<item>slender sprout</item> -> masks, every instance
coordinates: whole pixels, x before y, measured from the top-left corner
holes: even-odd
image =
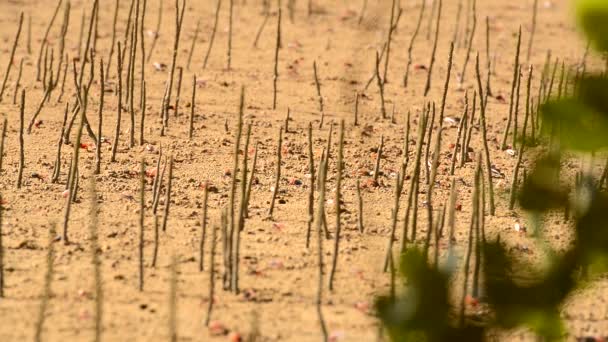
[[[177,327],[177,303],[178,295],[177,296],[178,289],[178,263],[177,256],[173,255],[171,259],[170,272],[169,304],[169,320],[168,318],[170,342],[177,342],[178,338]]]
[[[251,132],[251,124],[248,124],[244,148],[244,155],[241,168],[241,186],[240,190],[241,194],[241,201],[239,205],[238,218],[236,229],[236,232],[234,244],[233,257],[234,263],[231,286],[234,292],[238,294],[239,292],[239,274],[240,252],[241,233],[244,229],[245,217],[244,213],[245,213],[247,204],[246,199],[247,184],[245,181],[247,178],[247,171],[248,156],[247,151],[248,151]]]
[[[461,137],[464,126],[467,121],[468,107],[468,90],[465,94],[465,103],[464,112],[459,124],[456,141],[454,145],[450,169],[450,175],[453,176],[454,174],[456,161],[458,153],[458,147]],[[464,149],[464,144],[460,146]]]
[[[538,6],[538,0],[534,0],[533,4],[532,13],[532,19],[531,30],[529,39],[528,43],[527,58],[528,63],[530,60],[531,55],[533,46],[533,42],[536,29],[537,16]]]
[[[442,10],[442,0],[439,0],[438,8],[437,19],[435,34],[435,38],[431,55],[431,58],[427,75],[427,79],[424,92],[424,96],[427,96],[431,86],[432,72],[435,60],[437,46],[439,35],[441,18]]]
[[[358,120],[359,106],[359,102],[360,96],[359,92],[356,92],[355,97],[355,101],[354,120],[354,126],[358,126],[359,125]]]
[[[477,19],[476,4],[477,0],[473,0],[472,6],[473,6],[472,26],[470,35],[468,39],[468,44],[462,69],[459,82],[461,87],[463,85],[466,73],[466,71],[472,49],[473,41],[476,29],[477,23]]]
[[[212,49],[216,34],[219,20],[219,15],[221,7],[222,0],[217,0],[217,8],[216,6],[214,25],[212,31],[208,47],[204,60],[203,67],[203,69],[206,69],[209,57]]]
[[[231,70],[232,48],[233,26],[233,14],[234,0],[229,0],[229,15],[228,36],[228,40],[227,61],[227,70]],[[280,25],[280,14],[279,16],[279,27]],[[280,8],[279,11],[280,13]]]
[[[117,99],[118,103],[117,108],[117,119],[115,132],[115,136],[113,142],[111,153],[111,162],[116,162],[116,155],[120,136],[120,132],[122,117],[122,69],[123,65],[122,58],[122,51],[120,42],[118,42],[117,55],[117,63],[118,67],[117,71],[118,77],[118,90]]]
[[[95,177],[91,177],[89,187],[91,200],[90,207],[90,221],[89,228],[90,232],[91,254],[94,273],[95,293],[95,336],[94,341],[101,341],[103,316],[103,299],[104,297],[102,285],[101,262],[99,255],[98,230],[98,198],[96,188],[96,182]]]
[[[32,47],[31,42],[32,41],[31,36],[31,30],[32,26],[31,17],[32,19],[31,13],[28,13],[28,22],[27,39],[26,43],[27,51],[28,55],[31,55],[32,51]]]
[[[2,130],[0,134],[0,174],[2,171],[4,155],[4,148],[6,135],[8,122],[6,116],[3,119],[3,123]]]
[[[204,268],[204,250],[206,238],[207,223],[208,207],[208,191],[209,183],[205,181],[205,185],[203,197],[203,212],[201,220],[201,238],[199,246],[199,271],[203,272]]]
[[[327,169],[325,160],[321,160],[321,163],[319,169],[318,189],[319,193],[317,205],[316,225],[318,248],[318,282],[316,302],[317,315],[318,317],[321,330],[323,337],[323,341],[328,342],[328,334],[322,311],[323,286],[323,246],[322,227],[325,213],[324,209],[325,201],[325,190],[326,173]]]
[[[159,247],[159,228],[158,215],[154,214],[154,245],[152,261],[152,267],[155,268],[156,266],[157,259]]]
[[[421,1],[421,7],[416,25],[416,26],[412,35],[407,52],[408,58],[407,62],[406,69],[403,81],[404,88],[407,88],[408,84],[409,76],[409,72],[411,67],[412,61],[412,53],[415,41],[419,33],[424,14],[425,9],[426,1]]]
[[[324,112],[324,102],[323,98],[321,94],[321,86],[318,75],[316,60],[314,61],[313,62],[313,67],[315,82],[319,106],[319,110],[321,114],[321,118],[319,126],[319,130],[323,126],[325,113]]]
[[[378,182],[378,178],[380,173],[380,164],[382,156],[384,144],[384,137],[382,134],[381,139],[377,152],[376,160],[374,170],[374,177],[373,179],[375,184],[379,183]]]
[[[518,140],[518,119],[519,113],[520,95],[521,83],[522,71],[522,67],[521,64],[518,68],[517,78],[518,76],[517,82],[515,104],[513,115],[513,144],[512,144],[514,149],[516,148],[516,144]]]
[[[491,81],[490,83],[491,77],[491,65],[492,63],[490,53],[490,27],[489,18],[490,17],[486,16],[486,47],[487,69],[486,90],[486,96],[492,96],[491,85],[490,87]]]
[[[248,208],[251,192],[251,190],[255,176],[254,178],[257,163],[258,153],[258,142],[257,144],[256,142],[254,155],[251,170],[251,174],[249,178],[247,188],[245,200],[245,207],[244,218],[248,218],[249,217],[248,212]]]
[[[46,257],[46,270],[44,280],[43,292],[42,292],[36,325],[34,339],[35,342],[42,342],[42,334],[47,314],[48,305],[52,294],[52,284],[54,272],[54,263],[55,253],[54,242],[56,231],[56,222],[52,222],[49,231],[48,247]]]
[[[167,184],[165,202],[163,217],[162,226],[162,231],[165,232],[167,227],[167,224],[169,213],[171,197],[171,190],[172,186],[173,170],[174,160],[173,155],[170,155],[169,160],[168,180]]]
[[[391,232],[389,238],[387,250],[383,268],[383,272],[387,272],[389,268],[393,262],[393,255],[392,248],[396,235],[397,222],[397,218],[399,210],[399,206],[402,189],[401,177],[399,173],[395,179],[394,194],[394,206],[391,210]]]
[[[515,202],[518,182],[518,177],[524,152],[525,140],[525,135],[530,114],[530,110],[529,106],[530,100],[530,94],[531,82],[533,74],[533,68],[531,65],[529,68],[527,85],[526,108],[523,126],[522,133],[522,141],[519,146],[518,157],[514,170],[512,178],[512,182],[510,192],[509,207],[510,211],[514,209]]]
[[[187,61],[187,70],[190,70],[191,63],[193,54],[200,29],[201,18],[197,22],[195,31],[193,36],[191,45]]]
[[[10,73],[14,58],[15,53],[19,40],[22,28],[24,15],[21,11],[17,32],[13,44],[8,62],[7,69],[3,79],[2,86],[0,89],[0,102],[2,101],[3,95],[4,94],[8,78]]]
[[[343,169],[343,157],[344,135],[344,120],[341,120],[340,125],[339,142],[337,166],[335,202],[336,222],[334,246],[334,250],[331,270],[329,276],[329,291],[334,291],[333,283],[335,275],[339,253],[339,247],[341,228],[341,205],[340,207],[341,199],[342,173]]]
[[[387,117],[385,105],[384,92],[384,82],[382,78],[380,76],[379,66],[380,62],[380,58],[378,53],[376,50],[376,58],[375,62],[376,78],[380,96],[381,118],[384,119]]]
[[[66,103],[66,108],[64,112],[64,116],[61,130],[59,138],[57,144],[57,154],[53,170],[53,175],[51,179],[51,183],[56,183],[59,179],[61,167],[61,153],[63,142],[63,136],[65,129],[69,108],[69,103],[70,102]]]
[[[441,107],[440,111],[439,124],[442,125],[443,123],[445,109],[448,91],[451,78],[451,74],[453,62],[454,41],[450,42],[450,43],[450,51],[448,57],[448,62],[446,78],[444,86]]]
[[[278,11],[277,28],[276,41],[274,57],[274,63],[273,86],[273,110],[277,109],[276,108],[277,98],[277,84],[279,75],[278,72],[278,68],[279,52],[281,41],[281,8],[279,7]]]
[[[194,121],[194,116],[196,104],[196,89],[197,79],[196,75],[193,75],[192,94],[190,113],[189,124],[189,129],[188,134],[189,140],[192,140],[193,136],[193,132],[194,128],[193,129]]]
[[[513,113],[515,96],[515,92],[518,80],[519,68],[519,61],[521,42],[521,25],[518,31],[517,45],[516,49],[513,76],[511,88],[511,92],[509,110],[509,114],[501,145],[502,150],[506,149],[507,145],[506,146],[507,138],[509,133],[513,118]]]
[[[308,152],[309,170],[310,178],[308,200],[308,216],[307,225],[306,244],[306,248],[309,248],[311,231],[314,218],[314,189],[315,179],[314,156],[313,152],[312,129],[312,124],[313,123],[309,122],[308,129]]]
[[[388,67],[389,65],[390,51],[392,36],[394,29],[393,23],[394,21],[395,13],[396,1],[392,0],[390,17],[388,33],[387,42],[387,49],[384,67],[383,82],[386,82],[387,78]]]
[[[268,217],[272,217],[274,209],[276,198],[278,194],[281,174],[282,150],[283,128],[284,127],[280,127],[278,140],[277,151],[277,163],[276,174],[272,197],[268,214]]]
[[[144,220],[145,216],[145,167],[146,163],[144,158],[142,158],[140,168],[140,189],[139,198],[140,202],[139,221],[139,286],[139,292],[143,291],[144,287],[144,232],[145,224]]]
[[[24,127],[24,120],[25,102],[25,98],[26,92],[24,88],[21,93],[20,117],[19,140],[19,164],[17,180],[17,188],[20,189],[22,185],[23,171],[25,164],[24,137],[23,139]]]
[[[63,0],[58,0],[57,4],[54,11],[50,21],[46,29],[42,39],[37,60],[37,69],[36,80],[40,82],[40,64],[42,60],[42,56],[44,47],[48,42],[48,36],[52,27],[57,16]],[[21,29],[21,23],[19,26],[19,32]],[[11,62],[12,65],[12,59]]]
[[[257,48],[257,46],[258,42],[270,16],[270,14],[271,13],[267,12],[256,34],[255,39],[253,43],[253,47],[256,48]]]
[[[479,69],[479,54],[477,54],[476,59],[476,66],[478,89],[480,97],[480,124],[482,133],[482,137],[484,148],[488,180],[489,200],[490,215],[494,216],[495,212],[495,207],[493,185],[491,168],[492,168],[488,143],[486,124],[486,104],[484,100],[484,96]]]
[[[358,21],[358,25],[361,25],[362,22],[365,14],[365,12],[367,8],[368,0],[363,0],[362,7],[360,11]],[[310,13],[310,9],[309,12]],[[310,16],[310,14],[308,15]]]
[[[360,185],[360,181],[361,180],[357,179],[356,184],[358,203],[358,221],[357,219],[358,229],[360,233],[364,233],[363,214],[363,199],[361,193]]]
[[[23,68],[24,60],[24,58],[23,57],[20,61],[18,74],[17,79],[15,83],[15,86],[13,96],[13,104],[16,104],[17,96],[19,87],[21,86],[21,80]]]
[[[110,49],[108,59],[108,64],[106,70],[106,76],[105,74],[106,79],[109,79],[109,75],[112,62],[114,53],[114,50],[116,42],[116,24],[117,24],[119,8],[120,4],[120,0],[116,0],[115,2],[113,18],[112,29],[112,35]],[[159,11],[159,16],[161,15],[162,11],[163,10]]]
[[[463,0],[459,0],[456,15],[456,19],[454,29],[454,33],[452,38],[452,42],[454,42],[458,48],[460,46],[459,41],[460,25],[463,6]]]
[[[103,115],[104,99],[105,90],[104,67],[103,58],[100,63],[100,98],[99,102],[97,135],[96,148],[95,169],[94,174],[100,174],[101,162],[102,136]],[[66,106],[65,118],[67,118],[68,107]]]
[[[206,317],[205,322],[205,326],[208,326],[210,321],[214,302],[215,278],[215,263],[216,245],[217,245],[216,241],[216,237],[218,226],[213,226],[211,230],[211,244],[209,274],[209,287],[208,304]]]
[[[183,76],[183,68],[181,67],[177,67],[178,71],[178,74],[177,91],[174,109],[174,115],[176,118],[179,114],[179,108],[181,93],[182,84]]]

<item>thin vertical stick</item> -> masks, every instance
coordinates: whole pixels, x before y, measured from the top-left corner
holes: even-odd
[[[354,120],[354,126],[358,126],[359,125],[358,122],[359,104],[360,95],[359,92],[356,92],[355,97],[355,101]]]
[[[208,61],[214,41],[217,30],[219,19],[219,14],[221,7],[222,0],[217,0],[217,5],[215,15],[214,25],[212,31],[207,51],[205,56],[203,65],[203,69],[206,69]]]
[[[146,110],[147,88],[146,81],[144,80],[141,85],[141,94],[140,92],[141,97],[140,101],[141,105],[140,122],[140,135],[139,139],[140,143],[140,146],[143,146],[145,142],[145,126]]]
[[[197,22],[195,32],[193,36],[191,45],[187,61],[187,70],[191,70],[190,69],[193,53],[195,48],[196,40],[197,40],[200,29],[201,18]]]
[[[462,133],[465,122],[467,122],[468,106],[469,106],[468,101],[468,90],[465,94],[465,103],[464,112],[459,124],[456,140],[454,146],[451,163],[450,170],[450,175],[453,176],[455,169],[455,165],[458,153],[458,147]],[[460,148],[464,149],[464,144],[462,144]]]
[[[240,247],[241,233],[244,229],[245,217],[244,213],[245,213],[247,204],[246,199],[247,184],[245,181],[247,178],[247,171],[248,156],[247,151],[248,151],[251,132],[251,124],[248,124],[244,148],[244,155],[241,168],[241,190],[240,188],[241,196],[241,202],[239,205],[238,215],[234,245],[233,254],[234,263],[231,286],[233,291],[238,294],[239,292],[239,275],[240,253]]]
[[[3,202],[1,194],[0,195],[0,298],[4,298],[4,286],[5,282],[4,267],[4,256],[3,233],[3,226],[2,228],[3,222],[3,210],[4,212]]]
[[[493,185],[491,169],[492,165],[491,166],[490,153],[489,151],[486,124],[486,103],[484,100],[484,96],[479,69],[479,54],[477,54],[476,59],[476,65],[477,81],[479,90],[480,100],[480,124],[482,132],[482,137],[484,148],[488,180],[489,200],[490,215],[494,216],[495,212],[495,207]]]
[[[538,0],[534,0],[533,4],[532,15],[532,19],[531,30],[528,44],[527,57],[527,61],[529,62],[530,60],[533,46],[533,42],[534,36],[536,29],[537,14],[538,6]]]
[[[459,41],[460,25],[461,17],[463,6],[463,0],[459,0],[456,15],[456,20],[454,29],[454,33],[452,38],[452,42],[454,42],[458,48],[460,46]]]
[[[306,244],[306,248],[309,248],[311,230],[314,219],[314,189],[315,179],[314,156],[313,152],[312,131],[312,122],[309,122],[308,129],[308,152],[309,170],[310,178],[308,200],[308,216],[307,225]]]
[[[178,67],[178,79],[176,93],[177,91],[174,109],[174,115],[176,118],[179,114],[179,108],[181,93],[183,74],[183,69],[182,67]]]
[[[319,193],[317,205],[317,211],[316,224],[318,248],[318,283],[316,303],[317,313],[323,338],[323,341],[328,342],[328,334],[325,322],[322,313],[323,283],[323,246],[322,227],[324,219],[325,191],[326,170],[327,169],[325,160],[321,160],[321,163],[319,167],[318,189]]]
[[[471,33],[468,40],[468,45],[461,73],[459,82],[461,87],[462,87],[466,75],[466,71],[472,49],[473,41],[476,29],[477,23],[477,19],[476,4],[477,0],[473,0],[473,20],[472,24]]]
[[[360,181],[361,180],[357,179],[356,184],[357,195],[358,201],[358,221],[357,219],[358,229],[360,233],[364,233],[363,214],[363,199],[361,193],[360,185]]]
[[[279,74],[278,73],[278,67],[279,53],[281,38],[281,9],[279,6],[278,12],[276,40],[274,59],[274,63],[273,86],[273,110],[277,109],[276,108],[277,98],[277,83]]]
[[[24,140],[23,136],[24,130],[24,121],[25,99],[26,92],[23,88],[21,95],[20,115],[19,142],[19,152],[20,150],[19,159],[19,163],[17,181],[17,188],[20,189],[22,185],[23,170],[25,166],[24,155],[25,155],[24,148]]]
[[[441,106],[440,113],[439,121],[439,125],[443,125],[444,114],[449,86],[451,78],[451,74],[453,62],[454,41],[450,42],[450,48],[448,58],[448,62],[446,78],[444,86]]]
[[[2,86],[0,89],[0,102],[2,102],[3,95],[4,93],[8,78],[10,73],[14,58],[15,53],[19,40],[19,38],[21,33],[24,15],[23,12],[21,12],[17,31],[8,62],[7,69],[3,79]]]
[[[359,14],[358,23],[359,26],[362,22],[365,14],[365,12],[367,8],[368,0],[363,0],[363,2],[361,10]],[[309,6],[309,8],[309,17],[311,11]],[[310,0],[309,3],[310,5]]]
[[[159,4],[158,15],[155,29],[152,41],[148,55],[145,62],[149,62],[151,57],[153,53],[159,36],[159,32],[161,27],[162,22],[163,4],[163,0],[159,0]]]
[[[144,158],[142,158],[140,168],[140,191],[139,198],[140,202],[139,223],[139,292],[143,291],[144,287],[144,234],[145,202],[145,167],[146,163]]]
[[[116,162],[116,156],[120,134],[120,130],[122,118],[122,69],[123,65],[122,58],[122,51],[120,42],[118,42],[117,55],[117,63],[118,67],[117,71],[118,77],[118,91],[117,98],[118,102],[117,109],[117,119],[114,139],[111,152],[111,162]]]
[[[257,32],[253,45],[254,48],[257,48],[257,45],[260,37],[265,27],[270,16],[270,15],[269,11],[265,16],[263,21],[260,26]]]
[[[435,107],[435,102],[433,102],[432,107],[432,112],[430,121],[430,125],[428,125],[428,137],[426,146],[424,166],[426,173],[426,183],[428,184],[430,177],[430,172],[431,170],[429,166],[429,161],[431,145],[433,133],[433,129],[434,125],[436,112]]]
[[[170,155],[169,160],[168,180],[167,184],[165,202],[163,217],[162,226],[162,231],[165,232],[166,230],[169,213],[171,197],[171,193],[173,173],[173,168],[174,160],[173,155]]]
[[[394,194],[394,206],[391,210],[391,232],[389,238],[387,250],[383,268],[383,272],[387,272],[390,266],[393,262],[393,253],[392,249],[394,240],[396,236],[397,218],[399,210],[399,205],[402,189],[401,177],[399,173],[395,179]]]
[[[207,223],[208,203],[208,191],[209,183],[205,181],[204,185],[205,185],[203,197],[203,212],[201,220],[201,240],[199,246],[199,271],[204,271],[204,250],[206,238]],[[215,235],[215,233],[212,234]]]
[[[32,51],[31,40],[31,30],[32,26],[31,19],[32,18],[31,13],[28,13],[28,20],[27,39],[26,43],[27,51],[28,55],[31,55]]]
[[[66,103],[66,108],[64,112],[64,116],[61,130],[59,138],[57,144],[57,154],[54,165],[53,171],[53,175],[51,179],[51,183],[56,183],[60,175],[61,165],[61,153],[63,142],[63,136],[65,129],[69,108],[69,103],[70,102]]]
[[[101,59],[100,66],[100,98],[99,102],[97,135],[96,148],[95,170],[94,173],[96,174],[100,174],[102,141],[102,136],[103,114],[104,101],[105,87],[105,83],[104,66],[103,59]],[[66,119],[67,117],[67,111],[68,107],[66,107]]]
[[[510,104],[509,109],[509,114],[506,127],[504,132],[503,137],[501,144],[501,149],[503,150],[507,148],[506,143],[507,139],[510,129],[513,117],[514,101],[515,97],[514,97],[517,84],[518,80],[519,66],[519,59],[521,43],[521,25],[518,32],[517,45],[516,49],[513,76],[511,88]]]
[[[339,251],[339,247],[341,227],[341,186],[342,182],[343,160],[344,132],[344,120],[341,120],[340,125],[339,142],[337,166],[335,203],[336,219],[336,223],[333,258],[332,265],[329,277],[329,290],[333,292],[333,283],[337,266]]]
[[[227,70],[231,69],[232,47],[233,25],[233,11],[234,0],[229,0],[229,17],[228,38],[227,63]],[[280,26],[280,14],[279,15],[279,28]],[[280,12],[280,8],[279,11]]]
[[[16,104],[16,101],[19,87],[21,86],[21,80],[23,68],[24,60],[24,58],[22,58],[19,65],[19,69],[17,79],[15,83],[15,86],[13,96],[13,104]]]
[[[208,326],[210,321],[214,302],[215,278],[215,263],[216,245],[217,245],[216,241],[216,237],[218,226],[213,226],[211,230],[211,242],[210,260],[209,283],[209,287],[208,304],[206,317],[205,322],[205,326]]]
[[[517,84],[516,91],[515,106],[513,116],[513,145],[512,143],[514,150],[516,147],[517,142],[518,138],[518,118],[519,114],[520,94],[521,85],[522,71],[522,67],[521,64],[518,68],[517,77]]]
[[[251,170],[251,174],[248,182],[245,200],[245,207],[244,218],[248,218],[249,217],[248,213],[249,199],[250,201],[251,189],[253,184],[256,167],[257,163],[258,153],[258,142],[257,144],[256,142],[254,155]]]
[[[177,303],[178,295],[177,297],[178,285],[178,263],[177,256],[173,255],[171,259],[170,272],[169,304],[169,334],[171,342],[177,342],[178,338],[177,327]]]
[[[268,214],[268,217],[272,218],[273,213],[276,199],[279,191],[279,187],[281,174],[282,150],[283,128],[284,127],[280,127],[278,140],[277,151],[277,163],[276,174],[272,197]]]
[[[408,59],[406,67],[405,76],[404,74],[403,84],[404,88],[407,88],[410,68],[412,63],[412,53],[414,45],[415,40],[419,33],[424,14],[426,1],[421,1],[421,7],[418,18],[416,26],[411,38],[410,41],[407,53],[408,55]]]
[[[115,3],[113,19],[112,30],[112,35],[109,55],[108,58],[108,64],[106,70],[106,74],[105,76],[108,80],[110,75],[109,75],[112,62],[113,58],[114,50],[116,42],[116,26],[118,18],[119,4],[120,0],[116,0]],[[163,10],[159,11],[159,16],[161,15],[162,11]]]
[[[380,99],[381,114],[381,118],[384,119],[387,117],[386,112],[384,94],[384,82],[383,80],[380,76],[379,66],[380,62],[380,58],[378,53],[376,50],[376,54],[375,67],[377,84],[379,89]]]
[[[486,43],[487,73],[486,88],[487,92],[486,96],[492,96],[492,93],[490,85],[491,84],[490,79],[491,81],[491,62],[492,64],[490,53],[490,27],[489,18],[490,17],[486,16]]]
[[[418,135],[414,165],[413,175],[410,183],[408,203],[405,212],[405,216],[403,224],[402,242],[401,249],[401,253],[405,252],[406,248],[408,227],[409,223],[409,217],[412,206],[412,202],[417,202],[417,186],[419,179],[420,167],[420,163],[422,155],[422,147],[424,143],[424,139],[428,120],[428,114],[426,109],[424,109],[418,125]],[[417,205],[414,204],[414,217],[416,214]],[[413,238],[415,238],[416,232],[414,227],[412,234]]]
[[[427,79],[424,92],[424,96],[427,96],[431,86],[432,72],[435,60],[437,46],[439,35],[441,18],[442,10],[442,0],[439,0],[437,19],[435,34],[435,38],[431,55],[431,59],[429,64],[429,68],[427,76]]]
[[[525,142],[525,136],[527,127],[528,119],[530,115],[530,110],[529,106],[530,100],[530,94],[531,82],[533,74],[533,67],[530,65],[529,69],[527,85],[526,108],[523,126],[522,133],[522,140],[519,147],[518,155],[518,159],[513,172],[512,181],[510,192],[509,209],[512,210],[514,209],[515,202],[517,191],[518,179],[519,171],[521,164],[524,152]]]
[[[103,316],[103,299],[104,297],[102,285],[101,262],[99,255],[98,232],[98,202],[95,177],[90,177],[90,195],[91,199],[90,208],[90,223],[89,227],[90,233],[92,261],[94,271],[95,293],[95,336],[94,341],[98,342],[101,341]]]
[[[35,331],[34,342],[42,342],[42,333],[47,314],[48,304],[52,294],[51,289],[54,271],[54,259],[55,255],[54,242],[56,231],[56,222],[52,222],[49,231],[48,247],[46,257],[46,268],[43,291],[41,297]],[[0,232],[1,234],[1,227]]]
[[[2,171],[4,155],[4,147],[7,129],[7,120],[6,115],[3,119],[3,123],[2,130],[0,134],[0,174]]]
[[[321,94],[321,85],[318,76],[316,61],[317,60],[313,61],[313,67],[315,82],[318,100],[319,106],[319,110],[321,114],[321,118],[319,126],[319,129],[321,129],[323,125],[324,121],[324,103],[323,98]]]
[[[56,18],[62,3],[62,0],[58,0],[58,2],[56,6],[50,21],[46,29],[42,39],[37,60],[37,69],[36,80],[40,82],[40,62],[41,64],[43,50],[45,45],[48,44],[48,36]]]
[[[377,152],[376,160],[374,170],[374,179],[373,177],[374,183],[376,183],[377,184],[380,171],[380,164],[382,156],[383,149],[384,143],[384,137],[382,134],[381,139]]]
[[[168,106],[171,101],[173,86],[175,70],[176,70],[177,56],[181,31],[185,9],[186,0],[182,0],[182,4],[181,9],[179,5],[179,0],[176,0],[175,4],[176,16],[176,26],[171,66],[168,85],[165,103],[162,109],[164,112],[164,118],[163,127],[165,130],[168,126]]]
[[[395,10],[396,2],[397,1],[393,0],[391,6],[391,11],[389,25],[387,41],[387,49],[384,67],[383,82],[386,82],[390,56],[390,48],[392,39],[392,35],[394,30],[393,22],[394,23]]]
[[[155,212],[154,215],[154,245],[152,261],[152,267],[155,268],[156,266],[157,259],[159,247],[159,229],[158,214],[157,216]]]
[[[193,132],[194,116],[196,104],[196,92],[197,76],[193,75],[192,91],[191,106],[189,122],[189,127],[188,136],[189,140],[192,140],[193,136]]]

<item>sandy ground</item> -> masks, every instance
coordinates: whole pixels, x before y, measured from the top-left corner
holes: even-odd
[[[445,1],[431,90],[426,99],[423,94],[431,48],[427,10],[414,50],[410,84],[405,90],[401,83],[407,60],[407,49],[420,7],[419,1],[402,1],[403,13],[393,38],[385,95],[389,113],[395,109],[395,123],[380,119],[378,87],[373,82],[359,103],[360,122],[369,128],[353,127],[354,93],[363,88],[374,67],[374,55],[386,39],[389,2],[370,1],[362,25],[357,25],[361,1],[315,1],[315,15],[307,18],[305,1],[298,0],[293,23],[284,8],[282,47],[280,51],[277,110],[272,110],[272,79],[277,15],[275,5],[256,49],[251,46],[263,18],[261,1],[235,1],[232,70],[226,70],[228,31],[228,1],[223,3],[217,35],[207,69],[201,68],[213,25],[215,1],[188,1],[177,62],[184,68],[180,113],[171,117],[166,137],[160,137],[159,109],[169,71],[156,71],[153,62],[171,63],[175,18],[173,1],[166,0],[158,45],[145,70],[148,90],[145,145],[128,149],[129,114],[124,112],[117,161],[110,164],[110,144],[102,145],[102,172],[96,177],[99,200],[99,230],[104,297],[103,337],[109,341],[153,341],[168,339],[170,259],[174,253],[178,258],[178,340],[210,341],[209,330],[204,326],[209,284],[209,240],[206,245],[205,272],[198,271],[198,248],[201,236],[202,184],[208,180],[219,190],[209,196],[209,224],[215,226],[228,200],[230,177],[225,174],[232,164],[240,86],[246,86],[245,121],[253,123],[251,143],[259,143],[258,181],[252,188],[250,218],[246,222],[241,249],[241,295],[221,290],[222,257],[218,242],[216,292],[213,319],[246,336],[257,314],[262,341],[318,341],[322,337],[314,310],[318,277],[316,247],[305,248],[308,172],[306,127],[312,122],[317,163],[333,121],[333,152],[337,147],[339,120],[346,120],[342,237],[334,292],[324,291],[323,310],[329,331],[336,341],[370,341],[378,339],[378,325],[371,308],[375,296],[387,292],[390,277],[381,271],[389,233],[394,181],[403,154],[404,116],[412,111],[412,140],[425,101],[441,101],[450,41],[455,33],[457,1]],[[70,73],[63,102],[57,103],[57,91],[39,115],[42,123],[25,137],[24,187],[17,190],[19,109],[11,103],[20,59],[25,59],[22,84],[27,90],[25,113],[27,122],[39,104],[43,94],[41,83],[35,82],[37,53],[55,5],[48,1],[8,0],[0,1],[0,66],[4,75],[21,10],[31,19],[32,54],[26,50],[27,24],[24,28],[0,111],[9,119],[0,189],[4,203],[3,237],[6,281],[5,298],[0,299],[0,341],[32,340],[42,291],[49,229],[53,222],[63,224],[64,190],[73,146],[63,146],[62,172],[58,185],[50,183],[65,101],[74,102]],[[539,261],[542,254],[532,237],[513,230],[515,222],[525,223],[524,213],[508,211],[508,189],[515,159],[497,148],[506,122],[518,25],[523,29],[522,57],[524,64],[531,27],[532,0],[509,1],[479,0],[477,33],[462,89],[457,86],[466,51],[460,42],[454,52],[454,68],[447,98],[446,116],[462,116],[464,89],[475,90],[474,55],[478,50],[485,70],[485,16],[490,22],[491,55],[495,62],[492,84],[494,95],[488,102],[488,132],[493,163],[506,174],[506,179],[495,179],[497,213],[486,220],[488,236],[500,235],[525,260]],[[70,219],[70,246],[57,241],[53,290],[43,335],[45,341],[89,340],[93,337],[94,286],[88,230],[90,194],[86,189],[93,170],[95,145],[85,134],[80,163],[80,191]],[[145,250],[145,291],[138,292],[138,162],[144,155],[150,169],[155,166],[159,145],[175,157],[171,210],[166,232],[161,233],[158,266],[152,268],[153,224],[151,208],[152,178],[146,183]],[[530,63],[541,69],[548,50],[571,65],[579,61],[585,49],[575,28],[569,0],[540,1],[537,27]],[[601,280],[578,292],[562,310],[571,338],[608,332],[607,280]],[[456,238],[457,253],[462,256],[466,250],[474,165],[473,161],[455,171],[459,187]],[[356,178],[373,170],[377,143],[383,135],[385,142],[379,187],[363,189],[365,233],[357,232]],[[266,219],[275,172],[277,135],[289,107],[291,111],[290,132],[284,135],[280,193],[273,220]],[[456,127],[444,131],[435,201],[437,208],[449,194],[450,178],[445,170],[449,162],[449,146],[455,141]],[[108,59],[114,1],[100,1],[98,56]],[[73,0],[66,52],[72,57],[77,53],[80,18],[92,1]],[[118,100],[114,93],[106,93],[103,136],[113,140]],[[568,230],[558,217],[550,219],[545,238],[558,249],[568,243]],[[324,127],[318,130],[319,114],[312,65],[317,60],[326,114]],[[188,142],[187,131],[193,74],[198,76],[194,139]],[[96,128],[100,86],[96,74],[88,118]],[[158,0],[148,0],[145,30],[154,30],[158,14]],[[190,70],[184,69],[198,19],[202,21]],[[121,1],[118,25],[119,40],[123,37],[129,1]],[[333,199],[335,192],[335,154],[329,171],[328,196]],[[49,36],[49,43],[57,46],[62,10]],[[502,338],[531,339],[525,331],[502,332]],[[426,232],[426,208],[420,207],[419,238]],[[333,251],[333,240],[324,241],[326,271]],[[481,131],[473,130],[472,149],[481,149]],[[334,231],[334,208],[329,205],[329,230]],[[107,89],[117,82],[114,61]],[[447,239],[439,245],[442,258],[446,253]],[[535,151],[523,157],[528,166]],[[458,41],[462,42],[463,14]],[[223,335],[210,340],[228,340]],[[146,34],[146,47],[152,39]],[[138,61],[136,79],[140,78]]]

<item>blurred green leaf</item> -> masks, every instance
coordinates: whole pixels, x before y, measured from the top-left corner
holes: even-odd
[[[604,0],[578,0],[576,9],[579,25],[583,30],[588,38],[593,44],[595,48],[603,52],[607,52],[608,50],[608,24],[608,2]]]
[[[561,339],[564,332],[564,328],[559,317],[559,306],[576,285],[573,274],[577,266],[576,252],[569,252],[562,256],[555,256],[545,275],[531,280],[518,282],[514,279],[525,279],[524,274],[513,269],[512,259],[507,254],[500,242],[488,242],[484,248],[484,268],[486,272],[486,283],[487,299],[494,309],[496,314],[496,324],[504,328],[510,329],[522,325],[526,325],[537,333],[550,340]]]
[[[551,132],[553,125],[557,125],[558,129],[554,130],[558,133],[562,147],[584,151],[590,151],[599,149],[603,147],[608,147],[608,114],[601,113],[594,109],[591,105],[572,99],[564,99],[549,102],[542,106],[541,111],[545,133]]]
[[[562,189],[559,184],[558,171],[560,166],[559,159],[552,155],[548,155],[538,160],[537,161],[532,172],[528,176],[519,195],[519,201],[522,208],[531,211],[538,211],[542,212],[547,210],[561,207],[565,205],[568,200],[567,189]]]

